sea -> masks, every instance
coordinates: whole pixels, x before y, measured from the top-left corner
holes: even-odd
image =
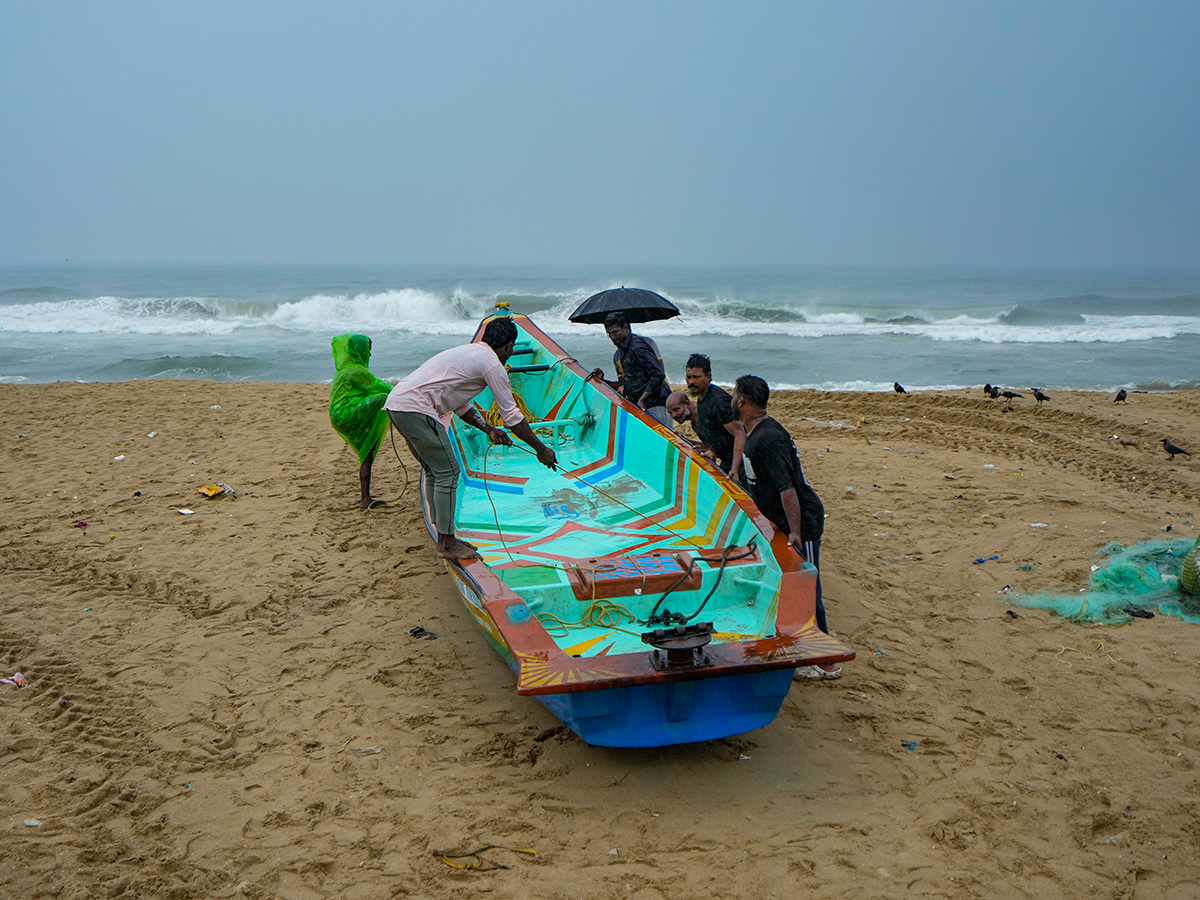
[[[329,339],[345,331],[366,334],[373,340],[372,371],[384,380],[396,380],[442,349],[469,340],[480,321],[501,303],[530,317],[585,367],[612,369],[612,348],[601,326],[571,324],[570,313],[591,294],[621,285],[655,290],[678,305],[680,317],[634,327],[658,342],[671,380],[681,383],[686,359],[695,351],[710,356],[715,381],[728,384],[744,373],[761,375],[772,387],[891,392],[896,381],[911,391],[981,387],[1162,391],[1200,388],[1200,269],[859,267],[359,265],[79,265],[66,261],[58,265],[0,265],[0,383],[107,382],[146,379],[193,379],[329,383],[334,373]]]

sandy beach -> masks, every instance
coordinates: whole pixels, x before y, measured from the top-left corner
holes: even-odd
[[[795,684],[778,719],[758,732],[710,743],[649,751],[587,747],[534,701],[516,696],[512,674],[471,625],[420,521],[412,457],[385,442],[373,489],[389,506],[360,512],[355,457],[329,427],[324,385],[149,381],[106,384],[0,385],[0,678],[20,670],[28,686],[0,685],[0,829],[0,899],[13,898],[504,898],[1073,898],[1178,899],[1199,897],[1200,630],[1165,615],[1119,627],[1085,627],[1016,605],[1004,591],[1079,591],[1104,545],[1200,533],[1200,393],[1108,394],[1051,391],[1051,403],[988,401],[979,390],[908,394],[793,392],[773,396],[770,412],[790,429],[829,515],[820,559],[831,626],[859,652],[840,681]],[[1168,461],[1163,436],[1197,454]],[[235,493],[208,499],[197,488],[223,482]]]

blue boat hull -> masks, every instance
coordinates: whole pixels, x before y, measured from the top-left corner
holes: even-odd
[[[794,669],[788,668],[746,674],[571,693],[540,695],[536,698],[553,714],[590,745],[608,747],[651,747],[717,739],[747,732],[767,725],[776,717],[793,679]]]

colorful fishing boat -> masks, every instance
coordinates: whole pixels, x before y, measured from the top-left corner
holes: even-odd
[[[446,562],[471,615],[487,639],[515,671],[517,694],[535,697],[587,743],[600,746],[648,747],[715,739],[763,727],[776,717],[798,666],[851,660],[855,651],[816,628],[815,616],[816,572],[757,509],[748,495],[688,443],[595,379],[524,315],[511,315],[520,333],[508,368],[513,389],[531,424],[558,453],[559,471],[545,469],[519,440],[511,448],[492,444],[484,433],[454,419],[450,432],[461,469],[455,520],[458,534],[479,547],[482,559]],[[475,400],[486,417],[493,401],[487,390]]]

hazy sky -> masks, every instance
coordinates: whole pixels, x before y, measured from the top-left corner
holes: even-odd
[[[0,2],[0,262],[302,262],[940,264],[1200,264],[1200,2],[1011,0],[1007,2],[539,2],[502,2],[74,3]]]

